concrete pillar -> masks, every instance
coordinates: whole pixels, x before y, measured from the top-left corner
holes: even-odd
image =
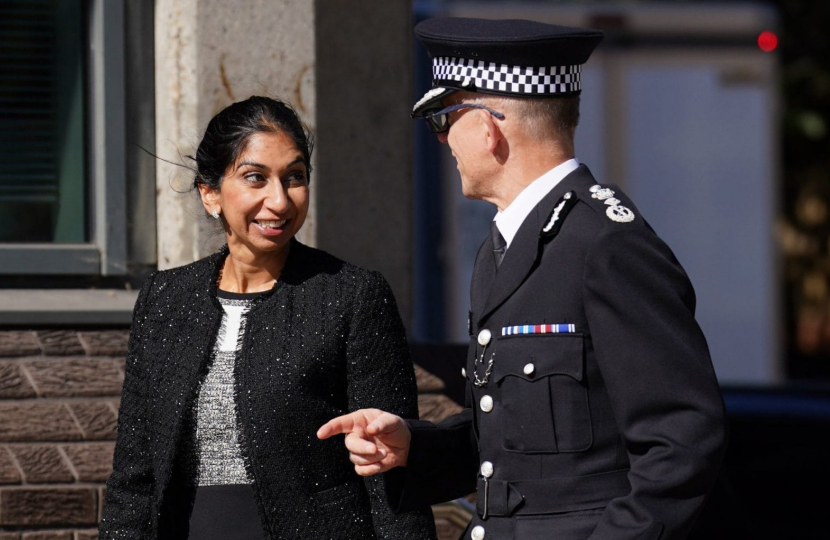
[[[411,40],[410,3],[385,0],[249,0],[230,2],[222,0],[158,0],[155,5],[156,87],[156,153],[160,158],[187,165],[209,119],[225,106],[254,94],[273,96],[289,101],[315,133],[317,144],[312,161],[311,206],[308,220],[298,237],[302,242],[325,249],[348,261],[383,272],[392,285],[407,324],[411,316],[412,267],[411,152],[409,111],[411,104]],[[157,167],[158,267],[169,268],[185,264],[211,253],[225,238],[205,216],[191,187],[193,172],[159,160]]]
[[[156,153],[160,158],[188,166],[208,122],[215,114],[228,105],[253,95],[265,95],[286,100],[293,104],[303,120],[313,128],[315,123],[314,46],[314,5],[307,0],[250,0],[229,2],[222,0],[161,0],[156,2]],[[210,253],[224,241],[224,234],[205,215],[195,191],[191,190],[193,171],[159,160],[157,164],[159,268],[169,268],[189,263]],[[301,240],[314,244],[315,196],[312,189],[310,217],[300,235]]]

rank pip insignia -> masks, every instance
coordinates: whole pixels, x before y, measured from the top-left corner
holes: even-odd
[[[621,223],[625,223],[633,221],[635,216],[633,212],[628,208],[620,204],[620,200],[613,197],[615,192],[609,188],[604,188],[598,185],[594,185],[589,189],[592,193],[592,198],[600,200],[610,207],[606,209],[606,215],[613,221]]]
[[[540,232],[540,238],[547,241],[557,235],[565,218],[571,209],[575,204],[577,199],[573,191],[566,193],[557,203],[547,221],[545,225]]]

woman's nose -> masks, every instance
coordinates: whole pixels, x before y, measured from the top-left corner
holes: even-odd
[[[275,213],[282,213],[288,210],[292,205],[285,186],[279,181],[273,181],[269,187],[268,195],[265,202],[267,207]]]

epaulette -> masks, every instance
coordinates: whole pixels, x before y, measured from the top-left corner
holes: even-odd
[[[591,198],[601,202],[606,206],[605,211],[606,216],[614,222],[623,223],[627,223],[632,222],[635,218],[634,212],[626,206],[622,205],[620,200],[614,197],[615,193],[613,189],[596,184],[590,187]]]

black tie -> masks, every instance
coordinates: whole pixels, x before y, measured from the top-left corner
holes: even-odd
[[[493,253],[497,269],[499,267],[504,257],[506,249],[506,243],[497,226],[496,221],[491,221],[491,234],[494,248]]]

